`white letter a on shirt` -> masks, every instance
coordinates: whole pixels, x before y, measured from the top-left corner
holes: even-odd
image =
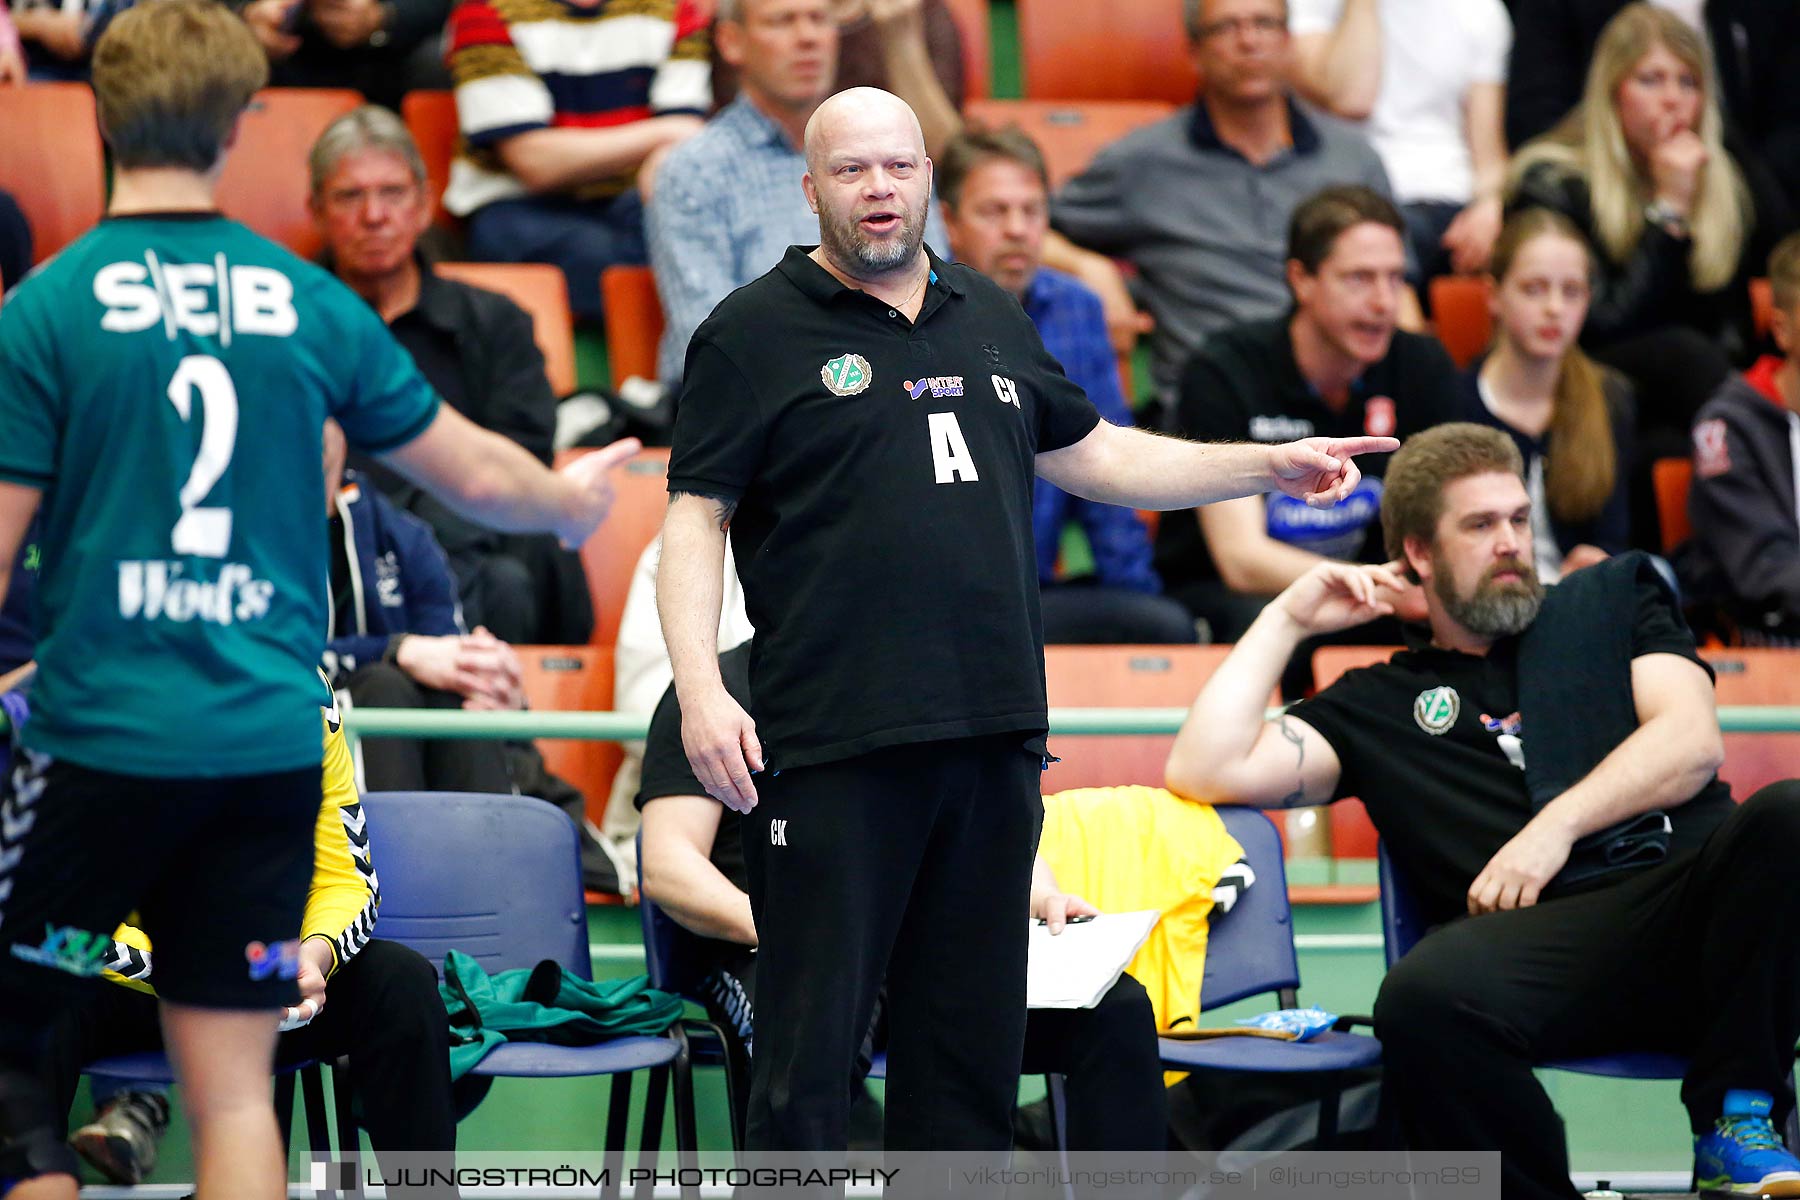
[[[953,412],[928,413],[929,431],[935,470],[935,481],[940,484],[954,483],[961,481],[975,482],[979,479],[970,452]]]

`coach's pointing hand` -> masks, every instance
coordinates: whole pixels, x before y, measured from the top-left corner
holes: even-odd
[[[682,740],[689,763],[709,794],[736,812],[749,813],[759,800],[750,773],[763,769],[763,756],[753,720],[721,684],[700,697],[682,699]]]
[[[578,549],[604,520],[613,503],[614,490],[607,472],[633,457],[643,446],[637,438],[625,438],[572,460],[557,473],[576,487],[574,503],[557,532],[565,549]]]
[[[1366,436],[1351,438],[1312,437],[1271,447],[1271,471],[1275,486],[1285,494],[1302,499],[1312,507],[1329,508],[1350,494],[1360,481],[1360,472],[1352,460],[1355,455],[1391,452],[1398,449],[1400,441],[1391,437]]]

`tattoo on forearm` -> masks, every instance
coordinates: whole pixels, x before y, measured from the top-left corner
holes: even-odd
[[[1305,753],[1305,742],[1302,734],[1288,717],[1284,716],[1277,719],[1277,731],[1295,747],[1297,780],[1295,789],[1280,799],[1280,806],[1285,808],[1304,805],[1306,799],[1303,769]]]
[[[729,500],[714,496],[707,496],[694,492],[671,492],[669,499],[670,506],[674,504],[677,499],[683,496],[693,496],[697,498],[709,500],[713,506],[713,517],[722,533],[728,531],[738,505],[738,500],[734,499]]]

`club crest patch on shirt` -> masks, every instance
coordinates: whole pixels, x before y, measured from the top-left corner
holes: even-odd
[[[1454,726],[1460,712],[1460,697],[1453,687],[1443,685],[1420,693],[1413,706],[1413,715],[1416,723],[1426,733],[1435,736],[1441,736]]]
[[[1694,449],[1694,467],[1696,475],[1703,479],[1711,479],[1729,473],[1732,467],[1729,451],[1726,421],[1715,418],[1698,423],[1692,430],[1692,438]]]
[[[851,353],[842,355],[832,359],[822,366],[820,374],[825,387],[836,396],[843,397],[859,394],[867,389],[872,382],[872,369],[868,361],[860,355]]]

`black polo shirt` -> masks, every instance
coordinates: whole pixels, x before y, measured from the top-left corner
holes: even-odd
[[[1534,815],[1522,764],[1529,753],[1531,731],[1523,726],[1518,707],[1517,637],[1498,641],[1484,658],[1427,645],[1400,651],[1387,663],[1349,672],[1322,692],[1288,710],[1329,741],[1342,767],[1334,799],[1355,795],[1363,801],[1388,850],[1409,877],[1427,921],[1433,925],[1466,912],[1466,890],[1487,863]],[[1660,588],[1638,586],[1631,656],[1673,652],[1702,665],[1690,634]],[[1669,858],[1696,851],[1732,807],[1728,786],[1715,777],[1687,803],[1668,810],[1672,826]],[[1618,881],[1626,871],[1599,876],[1591,887]]]
[[[1047,725],[1031,508],[1036,454],[1068,446],[1091,433],[1100,418],[1081,390],[1066,378],[1014,298],[970,268],[930,258],[931,275],[916,324],[867,293],[845,287],[808,257],[808,248],[791,247],[778,267],[723,300],[690,341],[676,421],[668,488],[738,502],[730,530],[749,617],[757,631],[751,665],[755,717],[769,766],[778,769],[831,761],[902,743],[1022,731],[1040,739]]]
[[[1301,374],[1292,349],[1289,316],[1239,324],[1209,337],[1182,373],[1177,412],[1177,434],[1196,440],[1280,443],[1311,436],[1351,437],[1367,434],[1405,438],[1432,425],[1459,419],[1459,377],[1452,361],[1435,338],[1396,331],[1386,357],[1370,367],[1351,385],[1349,399],[1341,411],[1331,409]],[[1335,559],[1384,562],[1378,516],[1381,485],[1389,454],[1358,456],[1364,479],[1356,492],[1328,510],[1312,509],[1302,501],[1273,492],[1266,498],[1270,537]],[[1218,578],[1218,571],[1196,518],[1190,513],[1168,515],[1159,526],[1155,563],[1167,587]]]

